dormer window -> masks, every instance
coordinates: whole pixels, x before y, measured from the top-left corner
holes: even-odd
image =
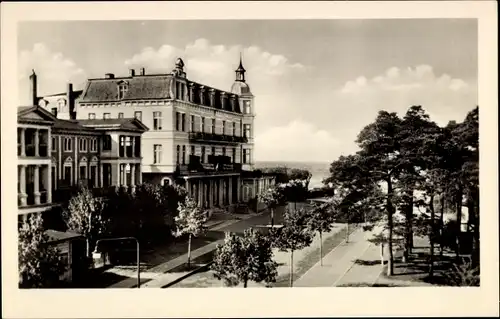
[[[123,99],[125,97],[126,93],[128,90],[128,86],[126,82],[123,82],[118,85],[118,99]]]

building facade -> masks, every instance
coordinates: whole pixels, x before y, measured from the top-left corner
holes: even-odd
[[[81,184],[90,188],[105,188],[118,186],[134,191],[135,185],[142,183],[140,137],[148,128],[137,119],[101,120],[84,121],[66,120],[59,119],[43,108],[38,106],[18,108],[18,200],[19,222],[24,221],[29,214],[49,211],[60,202],[67,198],[68,192],[75,186]]]
[[[252,171],[254,167],[254,134],[253,125],[255,116],[253,102],[254,98],[245,79],[245,70],[241,62],[236,70],[236,79],[230,91],[224,91],[191,81],[187,77],[182,59],[177,59],[174,69],[169,74],[146,74],[144,67],[137,73],[133,69],[126,77],[117,77],[113,74],[106,74],[103,78],[89,79],[76,104],[76,118],[81,121],[106,120],[115,120],[128,117],[134,117],[145,123],[150,129],[141,138],[142,160],[142,177],[145,182],[179,184],[185,187],[190,195],[196,199],[200,205],[207,207],[230,205],[242,201],[242,171]]]

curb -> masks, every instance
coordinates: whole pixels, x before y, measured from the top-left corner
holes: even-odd
[[[193,270],[185,275],[182,276],[174,280],[167,284],[160,287],[161,288],[168,288],[180,282],[197,273],[209,268],[212,263],[213,265],[213,261],[210,262]]]

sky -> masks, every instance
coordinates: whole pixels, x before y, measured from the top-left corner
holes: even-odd
[[[360,20],[200,20],[158,21],[85,21],[23,22],[19,24],[18,41],[18,59],[20,104],[27,104],[29,86],[28,77],[33,68],[38,76],[38,90],[41,95],[63,92],[68,82],[73,82],[75,89],[82,89],[87,78],[103,77],[105,73],[127,76],[129,68],[145,68],[147,73],[170,72],[178,56],[184,60],[188,79],[226,90],[230,90],[241,53],[248,83],[255,97],[255,159],[259,161],[302,161],[329,162],[356,151],[355,139],[359,131],[374,120],[379,110],[386,110],[403,115],[411,105],[422,105],[437,124],[444,125],[450,120],[462,121],[477,104],[477,68],[478,62],[477,21],[473,19],[407,19],[375,20],[364,19]]]

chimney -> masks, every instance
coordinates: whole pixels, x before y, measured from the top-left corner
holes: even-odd
[[[145,75],[145,68],[140,68],[140,75]]]
[[[74,104],[73,87],[72,83],[68,83],[67,86],[66,98],[69,115],[70,119],[75,119],[76,117],[76,112]]]
[[[135,76],[135,70],[133,69],[129,69],[129,74],[131,77]]]
[[[37,88],[37,76],[34,70],[32,70],[32,73],[29,78],[30,80],[30,96],[31,102],[30,100],[31,105],[38,105]]]
[[[114,79],[114,74],[112,73],[106,73],[105,75],[105,79]]]

